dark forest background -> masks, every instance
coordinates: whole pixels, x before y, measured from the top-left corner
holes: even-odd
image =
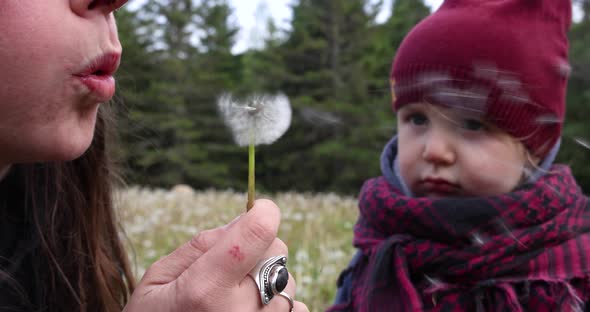
[[[245,190],[247,182],[247,149],[236,146],[217,113],[216,98],[224,91],[243,93],[280,91],[289,96],[293,109],[293,121],[287,133],[273,145],[259,147],[257,151],[257,187],[267,192],[291,190],[298,191],[329,192],[356,195],[364,179],[380,174],[379,157],[382,147],[395,132],[395,118],[391,109],[388,76],[391,62],[402,39],[415,24],[431,12],[421,0],[394,0],[390,17],[385,22],[375,22],[381,4],[362,0],[300,0],[292,5],[293,15],[289,29],[280,29],[272,20],[258,21],[267,25],[268,32],[256,48],[237,54],[232,53],[239,29],[234,23],[232,8],[223,0],[149,0],[137,9],[122,9],[116,13],[124,52],[123,61],[118,75],[118,108],[123,110],[121,157],[129,183],[164,187],[184,183],[196,188],[229,188]],[[573,68],[568,91],[568,111],[559,161],[571,165],[578,180],[586,192],[590,189],[590,131],[586,124],[590,114],[590,0],[581,0],[575,4],[584,11],[584,17],[573,25],[570,35],[570,61]]]

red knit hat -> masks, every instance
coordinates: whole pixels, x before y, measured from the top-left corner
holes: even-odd
[[[536,156],[544,156],[560,137],[565,111],[565,102],[567,79],[569,74],[567,33],[571,24],[572,0],[445,0],[439,9],[416,26],[406,37],[399,48],[393,64],[390,78],[391,79],[395,111],[407,103],[424,102],[481,113],[482,117],[519,139]]]

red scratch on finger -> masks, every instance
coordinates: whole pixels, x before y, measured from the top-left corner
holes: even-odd
[[[239,246],[234,246],[229,250],[229,254],[235,259],[240,262],[244,260],[245,258],[245,256],[241,251]]]

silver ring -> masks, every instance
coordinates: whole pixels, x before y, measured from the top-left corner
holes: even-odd
[[[285,298],[289,301],[290,307],[290,312],[294,312],[294,300],[285,292],[280,292],[279,295]]]
[[[287,259],[286,255],[281,255],[272,257],[265,260],[260,260],[257,264],[248,274],[253,278],[257,285],[259,290],[261,300],[264,305],[267,305],[274,296],[280,294],[287,286],[289,275],[288,271],[286,267]]]

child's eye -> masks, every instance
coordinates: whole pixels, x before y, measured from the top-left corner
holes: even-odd
[[[410,115],[407,118],[408,121],[415,125],[421,126],[426,124],[428,120],[427,121],[427,117],[424,114],[420,113],[414,113]]]
[[[470,131],[478,131],[485,130],[485,124],[482,122],[478,120],[472,119],[465,119],[463,123],[463,128]]]

